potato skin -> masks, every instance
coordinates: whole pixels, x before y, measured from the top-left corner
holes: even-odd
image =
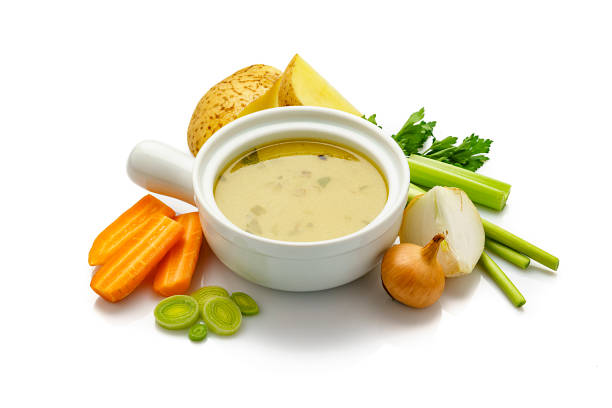
[[[246,106],[267,92],[281,75],[281,71],[273,67],[261,64],[255,64],[242,69],[229,76],[211,88],[199,101],[191,118],[187,134],[189,148],[194,157],[206,140],[220,128],[235,119]]]

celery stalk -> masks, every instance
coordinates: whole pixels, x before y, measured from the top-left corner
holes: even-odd
[[[534,245],[520,238],[506,230],[484,219],[482,221],[486,236],[523,254],[549,268],[556,271],[559,265],[559,259]]]
[[[488,238],[485,241],[485,248],[491,252],[521,268],[525,269],[529,266],[530,262],[530,258],[506,246]]]
[[[487,180],[476,181],[473,176],[468,177],[460,171],[441,168],[438,164],[431,164],[429,158],[427,161],[408,158],[410,170],[411,180],[416,183],[425,187],[442,186],[456,187],[462,189],[470,198],[474,202],[499,211],[503,209],[510,191],[501,190],[490,185],[486,184]]]
[[[421,162],[430,166],[433,166],[443,170],[456,173],[473,180],[487,185],[502,191],[509,195],[511,189],[511,185],[496,179],[459,167],[453,165],[448,163],[442,162],[418,155],[414,155],[409,156],[409,160]]]
[[[408,194],[408,202],[418,195],[425,194],[426,192],[427,191],[414,184],[410,183]]]
[[[490,257],[487,253],[483,251],[479,263],[480,265],[516,307],[521,307],[526,303],[525,299],[515,286],[499,267]]]

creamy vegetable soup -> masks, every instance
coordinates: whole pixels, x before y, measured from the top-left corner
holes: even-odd
[[[267,238],[286,241],[319,241],[343,236],[355,232],[370,223],[382,211],[387,199],[387,184],[380,171],[363,155],[343,147],[322,142],[297,140],[281,142],[251,150],[232,162],[221,174],[215,186],[214,194],[217,205],[230,221],[245,231]]]

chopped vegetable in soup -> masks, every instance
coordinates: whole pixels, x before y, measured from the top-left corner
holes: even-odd
[[[230,221],[247,232],[267,238],[286,241],[317,241],[335,238],[353,233],[371,222],[382,211],[387,199],[387,184],[379,170],[365,157],[346,148],[317,141],[287,141],[250,150],[234,161],[222,172],[215,187],[214,195],[219,208]]]

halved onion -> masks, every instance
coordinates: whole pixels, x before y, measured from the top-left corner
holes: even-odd
[[[472,272],[484,249],[485,235],[480,216],[476,208],[465,192],[460,189],[436,186],[425,194],[413,198],[404,211],[402,225],[399,236],[402,243],[411,243],[423,246],[429,242],[433,236],[439,233],[445,234],[446,238],[438,250],[437,260],[442,267],[446,277],[454,277],[464,275]]]

